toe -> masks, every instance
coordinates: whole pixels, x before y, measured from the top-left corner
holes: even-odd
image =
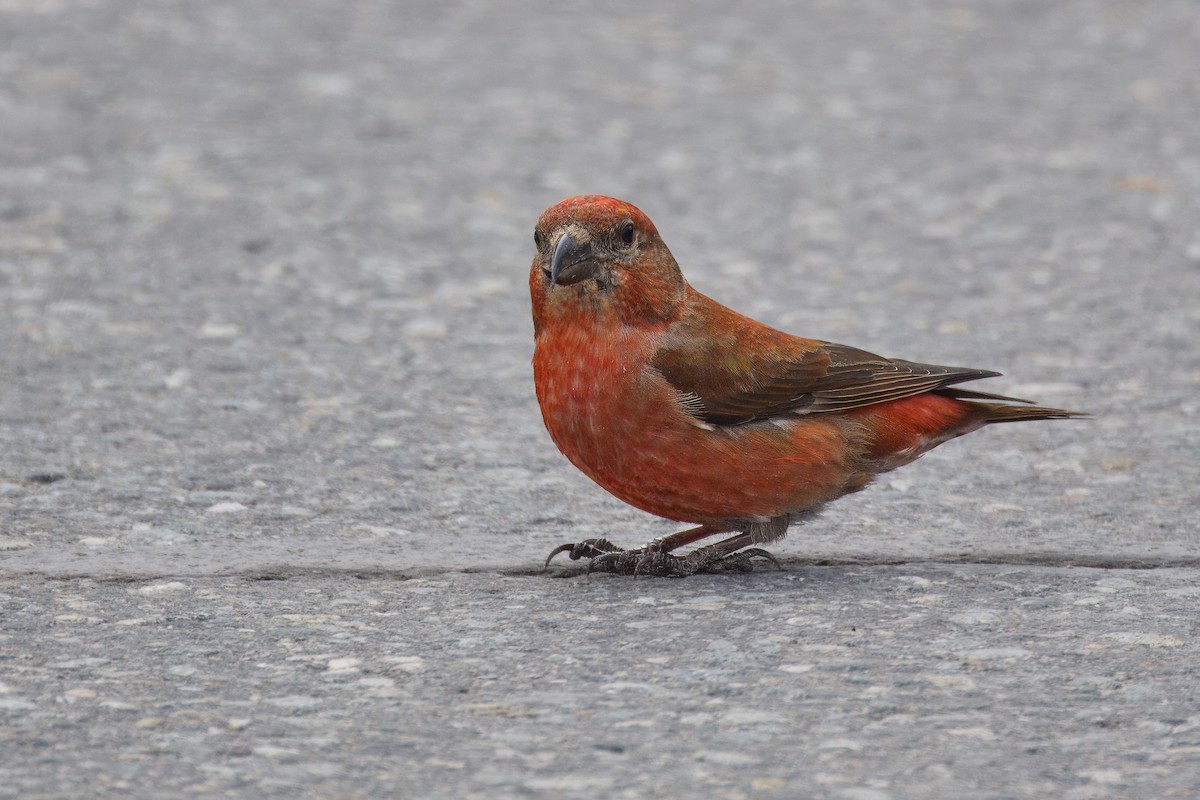
[[[561,545],[553,550],[546,559],[545,565],[549,566],[551,560],[560,553],[567,553],[570,560],[579,560],[583,558],[593,559],[605,554],[623,552],[622,548],[615,545],[603,537],[583,540],[577,543],[568,543]]]
[[[759,558],[769,562],[778,570],[782,570],[783,568],[779,561],[769,552],[760,548],[750,548],[739,553],[747,558],[748,561],[755,558]]]

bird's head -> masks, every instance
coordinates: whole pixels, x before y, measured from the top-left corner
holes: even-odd
[[[650,323],[671,320],[685,297],[686,285],[680,270],[649,218],[634,205],[610,197],[589,195],[569,198],[543,211],[534,229],[535,251],[530,276],[535,324],[545,315],[562,315],[576,319],[586,311],[595,314],[612,315],[625,324]]]

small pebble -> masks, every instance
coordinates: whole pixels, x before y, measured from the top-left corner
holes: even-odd
[[[137,589],[136,593],[146,596],[160,596],[172,594],[184,591],[188,588],[184,583],[176,581],[154,583],[143,586]]]
[[[225,514],[236,513],[247,510],[247,506],[238,502],[220,502],[211,506],[206,509],[206,513],[215,514]]]

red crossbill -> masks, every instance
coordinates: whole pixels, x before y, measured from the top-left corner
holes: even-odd
[[[626,574],[685,575],[700,571],[749,570],[755,557],[775,560],[755,546],[781,538],[791,524],[810,516],[831,500],[864,488],[877,475],[911,462],[931,448],[991,423],[1077,417],[1076,412],[1026,405],[1028,401],[959,388],[957,384],[1000,374],[992,371],[924,364],[885,358],[852,347],[788,335],[729,309],[691,287],[652,222],[635,206],[606,196],[570,197],[541,213],[534,232],[536,250],[530,274],[535,346],[533,361],[536,391],[545,424],[555,444],[574,465],[617,498],[652,514],[696,526],[626,551],[601,538],[566,544],[549,554],[591,559],[591,568]],[[736,534],[678,557],[673,550],[711,536]]]

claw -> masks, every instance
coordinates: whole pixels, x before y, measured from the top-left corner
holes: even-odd
[[[555,556],[563,552],[571,551],[576,545],[572,543],[566,543],[554,549],[548,556],[545,562],[545,567],[548,567]]]
[[[546,559],[545,566],[548,567],[552,559],[560,553],[567,552],[569,560],[577,560],[584,558],[593,559],[602,555],[624,551],[604,538],[583,540],[577,543],[566,543],[554,549]]]

